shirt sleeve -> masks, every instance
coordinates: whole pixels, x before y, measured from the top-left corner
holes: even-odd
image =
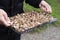
[[[4,8],[1,4],[0,6],[0,9],[3,9],[4,11]]]
[[[32,6],[33,6],[37,8],[39,8],[39,5],[42,0],[25,0],[25,2]]]

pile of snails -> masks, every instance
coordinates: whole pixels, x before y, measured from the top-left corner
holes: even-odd
[[[22,32],[31,28],[38,27],[36,26],[41,25],[45,23],[50,21],[53,17],[49,16],[51,15],[46,15],[42,13],[34,12],[30,12],[26,13],[18,14],[12,17],[10,17],[11,21],[13,21],[13,25],[11,25],[14,29],[20,32]]]

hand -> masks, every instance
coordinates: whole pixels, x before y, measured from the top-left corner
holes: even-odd
[[[11,24],[9,17],[8,17],[6,12],[2,9],[0,9],[0,25],[10,26]]]
[[[41,1],[40,5],[39,3],[39,7],[40,7],[42,12],[51,13],[52,13],[52,11],[51,7],[48,3],[43,0],[44,1]]]

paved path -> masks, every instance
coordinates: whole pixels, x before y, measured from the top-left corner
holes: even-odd
[[[32,34],[30,33],[26,33],[22,34],[21,39],[22,40],[60,40],[60,27],[50,26],[52,27],[47,27],[46,29],[39,33],[37,32]]]

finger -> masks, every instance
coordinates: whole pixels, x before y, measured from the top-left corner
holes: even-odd
[[[9,22],[8,24],[7,22],[4,18],[3,16],[2,19],[3,20],[1,20],[4,25],[6,26],[10,26]]]
[[[52,13],[52,10],[50,5],[48,4],[46,4],[47,11],[48,13]]]
[[[8,14],[4,14],[4,18],[5,18],[8,24],[12,25],[14,23],[12,22],[11,22],[8,16],[6,15]]]
[[[4,10],[1,10],[1,12],[6,20],[6,21],[10,21],[7,14]]]
[[[8,17],[4,15],[4,19],[5,17],[6,22],[10,24],[11,23],[9,17]]]
[[[6,20],[6,21],[10,21],[10,20],[7,14],[6,13],[4,14],[3,15]]]
[[[41,6],[41,10],[44,12],[46,12],[47,9],[43,6]]]
[[[2,24],[1,20],[0,23],[1,24]]]
[[[52,13],[52,11],[51,7],[48,7],[47,10],[47,12]]]

